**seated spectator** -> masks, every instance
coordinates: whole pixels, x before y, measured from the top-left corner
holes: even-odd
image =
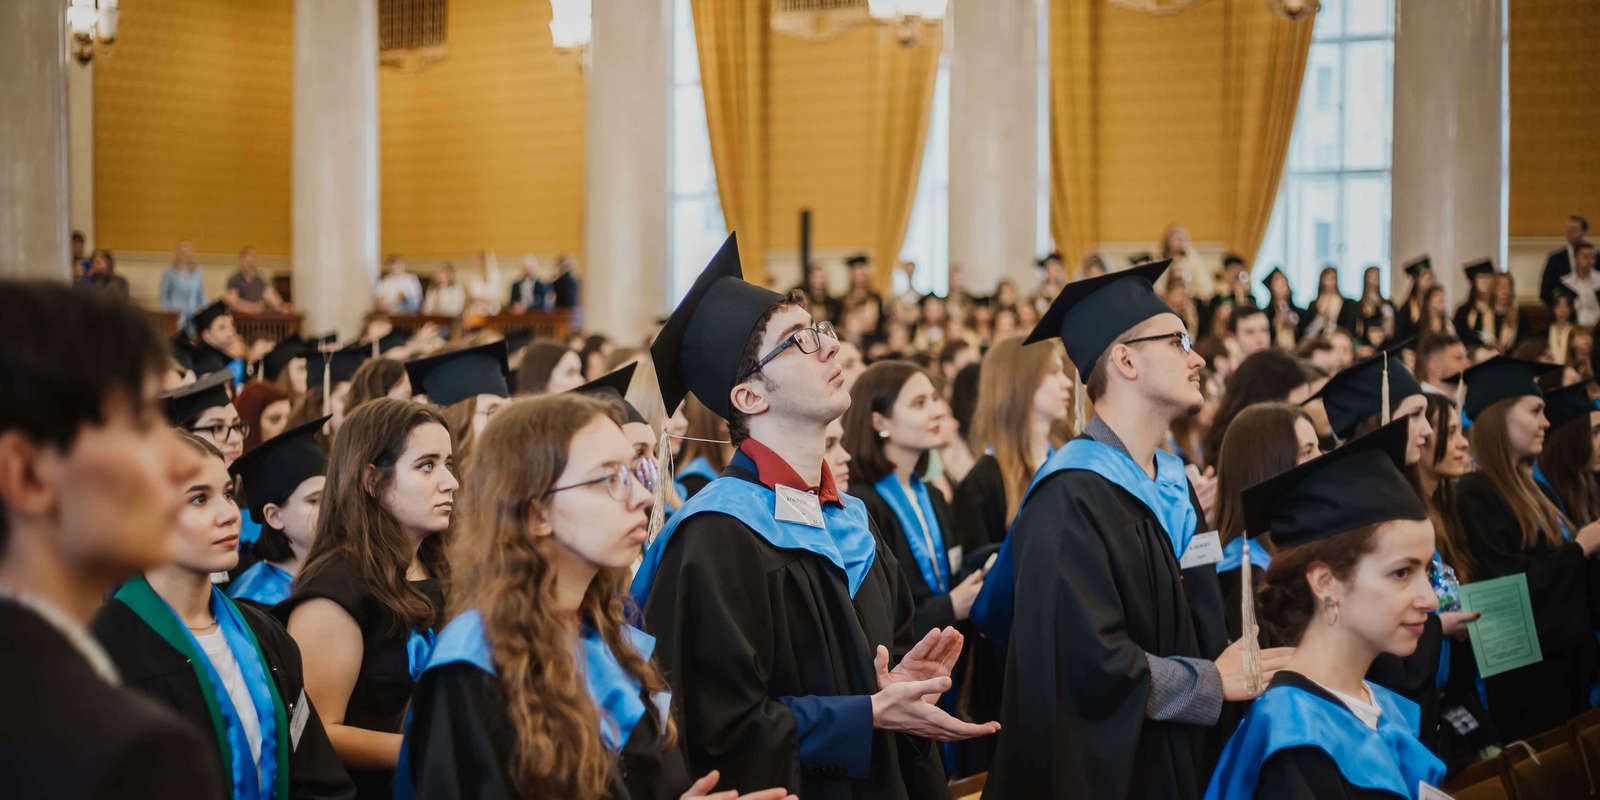
[[[502,284],[496,257],[492,251],[482,249],[475,257],[475,271],[466,283],[465,289],[467,297],[467,313],[489,316],[500,313]]]
[[[378,283],[375,296],[375,304],[378,310],[389,313],[406,314],[414,314],[420,310],[422,299],[422,287],[419,279],[406,271],[405,261],[397,254],[391,254],[384,261],[384,275]]]
[[[160,283],[158,302],[160,310],[178,313],[179,327],[187,325],[191,316],[207,304],[202,275],[194,256],[194,249],[191,241],[183,240],[175,246],[173,263],[163,272]]]
[[[431,315],[460,316],[466,308],[466,295],[463,287],[457,283],[453,264],[446,263],[436,271],[432,284],[426,294],[422,307],[422,313]]]
[[[576,266],[569,255],[559,255],[556,260],[554,276],[548,285],[545,308],[564,309],[575,309],[579,302],[579,281],[574,271]]]
[[[540,265],[537,257],[529,253],[522,259],[522,271],[511,287],[510,297],[508,305],[510,312],[520,314],[535,310],[543,310],[545,297],[541,290]]]
[[[124,277],[114,273],[115,262],[113,255],[109,250],[100,249],[95,251],[93,257],[88,261],[89,269],[77,282],[78,286],[85,288],[110,290],[125,296],[129,294],[128,282]]]
[[[289,306],[257,271],[255,247],[246,246],[240,252],[238,269],[229,278],[225,287],[224,299],[232,313],[260,313],[266,311],[288,311]]]

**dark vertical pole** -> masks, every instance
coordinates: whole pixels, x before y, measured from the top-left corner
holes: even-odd
[[[799,243],[800,267],[799,283],[803,286],[806,282],[806,272],[811,262],[810,254],[811,250],[811,213],[809,209],[801,209],[800,214]]]

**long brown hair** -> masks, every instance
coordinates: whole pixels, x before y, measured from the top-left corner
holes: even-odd
[[[1509,444],[1507,417],[1509,411],[1521,398],[1496,401],[1478,414],[1470,430],[1470,441],[1481,471],[1509,506],[1521,529],[1523,550],[1532,550],[1542,545],[1558,546],[1561,542],[1561,530],[1566,521],[1562,514],[1538,488],[1532,477],[1528,459],[1516,457]]]
[[[1012,337],[996,342],[983,359],[979,377],[978,397],[969,444],[975,454],[991,448],[1000,468],[1005,494],[1007,526],[1014,519],[1031,478],[1040,465],[1029,461],[1029,431],[1035,394],[1047,375],[1052,356],[1060,356],[1066,364],[1065,352],[1059,340],[1032,346],[1023,346],[1022,337]]]
[[[413,430],[425,424],[445,425],[441,415],[429,406],[391,398],[379,398],[365,403],[347,418],[333,439],[322,505],[318,514],[315,540],[296,583],[305,583],[336,561],[362,581],[377,601],[413,630],[434,626],[437,613],[424,592],[408,583],[406,573],[413,556],[399,524],[380,501],[393,479],[395,467]],[[444,553],[446,534],[428,536],[418,548],[416,557],[448,591],[450,572]],[[368,466],[377,469],[379,477],[370,490],[362,484]]]
[[[518,371],[516,394],[542,394],[546,392],[550,375],[566,354],[573,351],[565,344],[555,339],[537,339],[524,348]]]
[[[1375,549],[1375,535],[1383,523],[1359,527],[1339,534],[1278,552],[1267,569],[1256,599],[1260,617],[1276,642],[1297,646],[1308,625],[1316,615],[1319,605],[1306,576],[1311,567],[1318,563],[1326,564],[1337,580],[1346,581],[1362,558]]]
[[[464,475],[466,462],[474,446],[473,422],[477,411],[478,395],[473,395],[439,411],[452,440],[456,462]]]
[[[1300,407],[1285,403],[1264,403],[1247,407],[1237,415],[1224,436],[1217,459],[1216,511],[1217,527],[1224,544],[1243,534],[1245,527],[1242,493],[1245,488],[1282,473],[1295,466],[1299,456],[1299,444],[1294,428],[1297,420],[1311,420]],[[1270,537],[1264,537],[1263,542],[1271,549]]]
[[[1461,583],[1469,582],[1476,577],[1476,562],[1464,540],[1464,534],[1456,504],[1455,479],[1440,479],[1431,495],[1422,492],[1419,476],[1412,480],[1434,526],[1436,547],[1443,562],[1453,568]],[[1432,445],[1423,456],[1435,465],[1444,458],[1449,448],[1451,424],[1460,425],[1459,412],[1450,397],[1425,392],[1427,403],[1426,414],[1432,428]],[[1408,477],[1418,475],[1419,466],[1408,470]]]
[[[677,468],[682,468],[698,457],[705,457],[714,471],[720,474],[726,467],[731,456],[730,434],[726,422],[692,395],[686,396],[681,407],[687,424],[681,447],[673,460]]]
[[[871,422],[874,412],[890,418],[901,391],[914,376],[920,374],[932,379],[926,371],[912,362],[903,360],[889,360],[875,363],[861,374],[851,389],[851,403],[841,422],[843,429],[842,445],[851,456],[852,481],[871,485],[895,470],[885,451],[885,440],[878,435]],[[926,450],[919,458],[913,473],[921,476],[926,470],[929,456]]]
[[[346,399],[345,412],[347,416],[354,410],[369,401],[383,397],[406,377],[406,372],[403,362],[382,356],[364,361],[352,376],[350,388]]]
[[[1597,494],[1594,475],[1590,470],[1593,453],[1592,427],[1589,414],[1585,412],[1581,416],[1549,429],[1546,435],[1543,449],[1537,459],[1541,472],[1550,483],[1574,526],[1579,528],[1596,519]]]
[[[613,756],[602,743],[599,715],[585,685],[573,651],[574,620],[556,604],[558,544],[552,536],[531,536],[529,524],[547,512],[543,499],[565,470],[570,443],[578,431],[600,417],[619,422],[606,404],[582,395],[561,394],[517,399],[498,411],[484,430],[485,440],[470,457],[473,479],[466,484],[461,518],[449,552],[458,574],[460,591],[450,599],[452,615],[474,608],[481,613],[513,730],[511,774],[520,796],[597,799],[605,795]],[[586,590],[582,606],[586,618],[626,671],[651,693],[667,689],[663,677],[625,640],[628,570],[608,569],[599,572]],[[663,749],[673,746],[676,732],[670,719],[664,719]]]

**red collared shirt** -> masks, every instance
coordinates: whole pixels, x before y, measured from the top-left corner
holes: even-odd
[[[740,451],[755,463],[757,471],[757,481],[774,490],[780,485],[807,492],[816,495],[821,503],[843,507],[841,497],[827,464],[822,463],[819,486],[808,485],[794,469],[780,456],[771,449],[752,438],[746,438],[739,447]]]

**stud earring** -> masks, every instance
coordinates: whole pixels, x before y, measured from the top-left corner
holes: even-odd
[[[890,432],[887,430],[879,430],[878,433],[879,438],[887,441],[890,437]]]

